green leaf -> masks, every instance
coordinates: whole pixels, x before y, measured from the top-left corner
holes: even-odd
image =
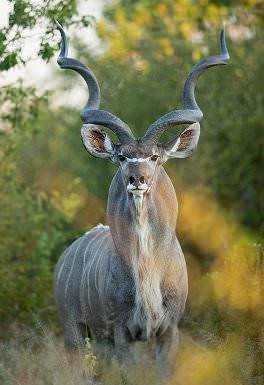
[[[17,52],[13,52],[4,57],[6,58],[0,62],[0,70],[5,71],[6,71],[13,67],[18,63],[17,56]]]

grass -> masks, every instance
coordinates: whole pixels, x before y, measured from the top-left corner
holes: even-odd
[[[42,328],[41,332],[36,329],[21,330],[16,329],[14,336],[4,343],[0,344],[0,381],[1,385],[75,385],[101,384],[110,384],[114,385],[123,384],[123,377],[121,369],[114,357],[110,363],[100,362],[94,354],[89,339],[84,350],[77,351],[71,354],[64,349],[62,338],[55,336],[53,332],[46,328]],[[151,382],[155,385],[155,381],[154,370],[150,360],[144,357],[144,365],[139,364],[134,372],[129,374],[133,383],[144,384]],[[137,351],[141,357],[145,354],[141,348]]]
[[[140,343],[136,347],[137,366],[131,370],[126,372],[127,381],[123,379],[122,372],[118,362],[114,359],[109,363],[100,362],[94,354],[89,341],[83,351],[78,351],[73,354],[66,353],[63,345],[62,338],[54,335],[51,330],[44,328],[41,333],[37,330],[16,330],[14,336],[0,346],[0,385],[114,385],[134,384],[141,385],[151,384],[158,385],[159,381],[155,367],[155,363],[148,356],[144,344]],[[200,331],[199,341],[184,332],[182,338],[180,349],[175,364],[175,369],[171,379],[166,382],[167,385],[241,385],[245,384],[256,385],[264,385],[264,376],[258,375],[253,376],[252,365],[255,359],[254,346],[251,346],[252,355],[246,356],[244,342],[234,333],[229,335],[227,339],[221,341],[205,331]]]

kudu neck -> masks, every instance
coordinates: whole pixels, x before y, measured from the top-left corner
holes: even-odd
[[[138,242],[138,238],[145,236],[145,243],[149,245],[153,248],[166,246],[175,236],[175,232],[178,210],[177,200],[174,188],[170,180],[163,167],[160,167],[156,175],[149,193],[144,194],[143,198],[139,197],[134,198],[131,193],[128,193],[120,170],[118,170],[112,181],[109,191],[107,211],[108,222],[113,239],[118,252],[121,257],[129,259],[131,254],[133,254],[135,246]]]

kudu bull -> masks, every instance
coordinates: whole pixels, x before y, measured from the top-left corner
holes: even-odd
[[[108,226],[98,225],[73,242],[60,258],[56,267],[54,284],[56,301],[63,326],[66,346],[74,348],[84,344],[84,338],[87,328],[95,338],[98,349],[111,346],[119,359],[128,359],[132,343],[138,340],[147,341],[155,338],[157,365],[166,365],[168,353],[177,348],[179,335],[178,324],[183,314],[188,290],[187,273],[185,259],[175,233],[178,209],[176,195],[170,179],[163,168],[163,164],[170,158],[185,158],[193,152],[197,145],[200,132],[199,122],[203,115],[196,102],[194,92],[198,76],[209,67],[226,64],[229,58],[223,30],[220,36],[220,55],[209,57],[197,63],[192,69],[185,82],[183,94],[183,109],[169,112],[150,125],[142,139],[136,139],[128,126],[121,120],[109,112],[100,110],[100,89],[94,74],[91,70],[78,61],[67,57],[68,43],[62,27],[58,25],[62,40],[58,63],[61,68],[75,70],[84,78],[89,90],[89,99],[81,114],[83,125],[81,131],[83,143],[87,151],[95,157],[108,158],[118,165],[118,169],[112,181],[109,192],[107,208],[107,216]],[[165,143],[160,143],[159,138],[167,129],[179,124],[190,124],[180,135]],[[113,143],[107,133],[101,130],[98,126],[104,126],[111,130],[118,138],[118,144]]]

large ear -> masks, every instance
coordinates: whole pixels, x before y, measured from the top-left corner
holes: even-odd
[[[115,148],[109,136],[97,126],[90,124],[84,124],[81,129],[81,134],[83,143],[88,152],[95,157],[99,157],[103,158],[112,157],[115,153]]]
[[[165,153],[167,157],[176,158],[185,158],[191,155],[195,149],[198,143],[200,132],[200,127],[199,123],[194,123],[188,127],[183,131],[181,135],[175,138],[164,145]]]

